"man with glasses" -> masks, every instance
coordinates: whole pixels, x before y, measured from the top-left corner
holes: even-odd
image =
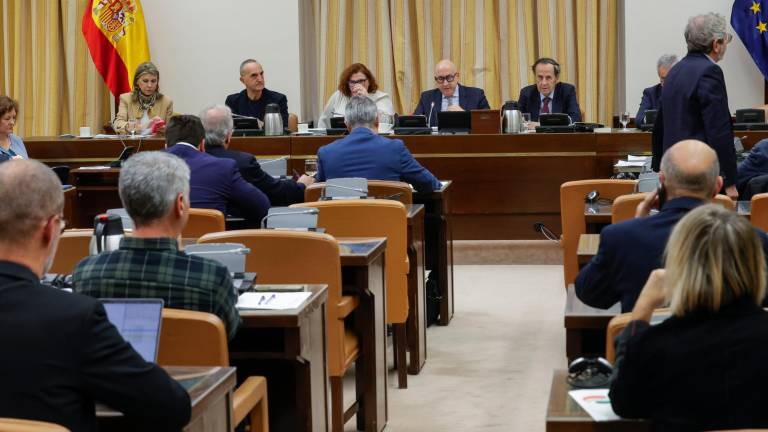
[[[225,104],[230,108],[235,115],[258,118],[262,122],[264,121],[265,109],[268,104],[274,103],[279,106],[284,127],[288,127],[288,114],[287,99],[285,95],[265,88],[264,70],[258,61],[251,59],[247,59],[240,64],[240,81],[245,85],[245,89],[241,92],[230,95],[226,98]]]
[[[658,171],[661,157],[666,150],[677,142],[688,139],[695,139],[705,142],[715,150],[717,154],[724,183],[724,192],[734,200],[739,196],[735,185],[737,170],[730,113],[723,71],[716,63],[723,59],[728,45],[732,37],[726,30],[726,21],[724,16],[714,13],[708,13],[690,18],[684,32],[688,50],[688,54],[671,69],[665,81],[660,110],[655,123],[653,134],[653,169]]]
[[[435,89],[426,91],[421,94],[420,100],[414,112],[415,115],[426,115],[430,126],[436,125],[437,111],[461,111],[477,109],[489,109],[490,107],[483,90],[479,88],[464,86],[459,83],[460,74],[455,65],[449,60],[442,60],[436,64],[434,78],[436,85]]]
[[[581,110],[576,97],[576,88],[571,84],[559,82],[560,66],[556,60],[547,57],[536,60],[532,67],[536,83],[522,88],[519,95],[518,101],[520,112],[529,113],[533,122],[538,122],[540,114],[561,113],[569,114],[572,122],[581,122]]]

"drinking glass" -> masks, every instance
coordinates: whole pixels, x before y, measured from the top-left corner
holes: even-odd
[[[620,122],[623,126],[622,131],[628,131],[627,126],[629,122],[630,116],[629,112],[625,111],[620,114]]]
[[[531,114],[529,113],[522,113],[523,127],[523,132],[528,132],[530,128],[531,122]]]
[[[126,129],[130,134],[131,138],[135,138],[135,134],[137,127],[137,120],[133,117],[129,117],[127,121],[126,128]]]
[[[316,175],[317,171],[317,159],[305,159],[305,161],[304,170],[307,175],[313,177]]]
[[[379,126],[378,133],[388,133],[392,130],[394,121],[393,122],[393,117],[391,114],[379,111]]]

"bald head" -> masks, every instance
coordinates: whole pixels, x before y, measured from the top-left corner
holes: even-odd
[[[41,163],[34,160],[13,160],[0,164],[0,222],[0,244],[15,245],[26,244],[51,216],[62,214],[63,208],[63,195],[60,182],[51,169]]]
[[[434,76],[437,87],[445,97],[452,97],[459,82],[459,75],[455,64],[449,60],[444,59],[439,61],[435,67],[435,74]]]
[[[703,142],[696,140],[683,140],[670,147],[663,155],[661,163],[661,180],[665,187],[670,198],[684,196],[690,196],[702,199],[710,199],[722,188],[722,179],[719,175],[720,168],[716,153],[712,148]]]

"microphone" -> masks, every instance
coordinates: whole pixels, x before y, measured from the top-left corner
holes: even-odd
[[[251,249],[246,247],[237,248],[226,250],[213,250],[197,251],[185,252],[189,255],[204,254],[206,255],[211,254],[237,254],[246,255],[251,253]]]
[[[329,187],[352,191],[360,193],[360,198],[367,196],[368,191],[364,189],[360,188],[351,187],[337,184],[327,184],[323,187],[320,199],[322,200],[333,199],[326,196],[326,191]]]
[[[268,219],[274,216],[302,215],[307,214],[314,215],[319,213],[319,210],[316,208],[307,208],[302,210],[294,211],[287,211],[270,213],[265,216],[261,221],[261,228],[264,229],[266,228],[266,223]]]
[[[428,125],[431,129],[431,115],[435,104],[432,100],[430,110],[428,118]]]
[[[256,119],[258,118],[254,117],[243,115],[232,113],[232,117],[235,118],[252,119]]]

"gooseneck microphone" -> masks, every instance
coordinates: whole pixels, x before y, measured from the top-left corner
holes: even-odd
[[[368,191],[360,188],[351,187],[337,184],[326,184],[321,191],[321,195],[320,200],[327,200],[326,191],[329,188],[335,188],[357,192],[363,196],[367,195]]]
[[[432,101],[431,104],[430,110],[428,118],[428,125],[431,129],[431,116],[435,103],[436,102]]]
[[[268,214],[262,218],[261,223],[261,227],[262,229],[266,228],[266,224],[268,219],[274,216],[302,215],[305,214],[318,214],[319,210],[316,208],[308,208],[300,211],[291,211],[277,212]]]

